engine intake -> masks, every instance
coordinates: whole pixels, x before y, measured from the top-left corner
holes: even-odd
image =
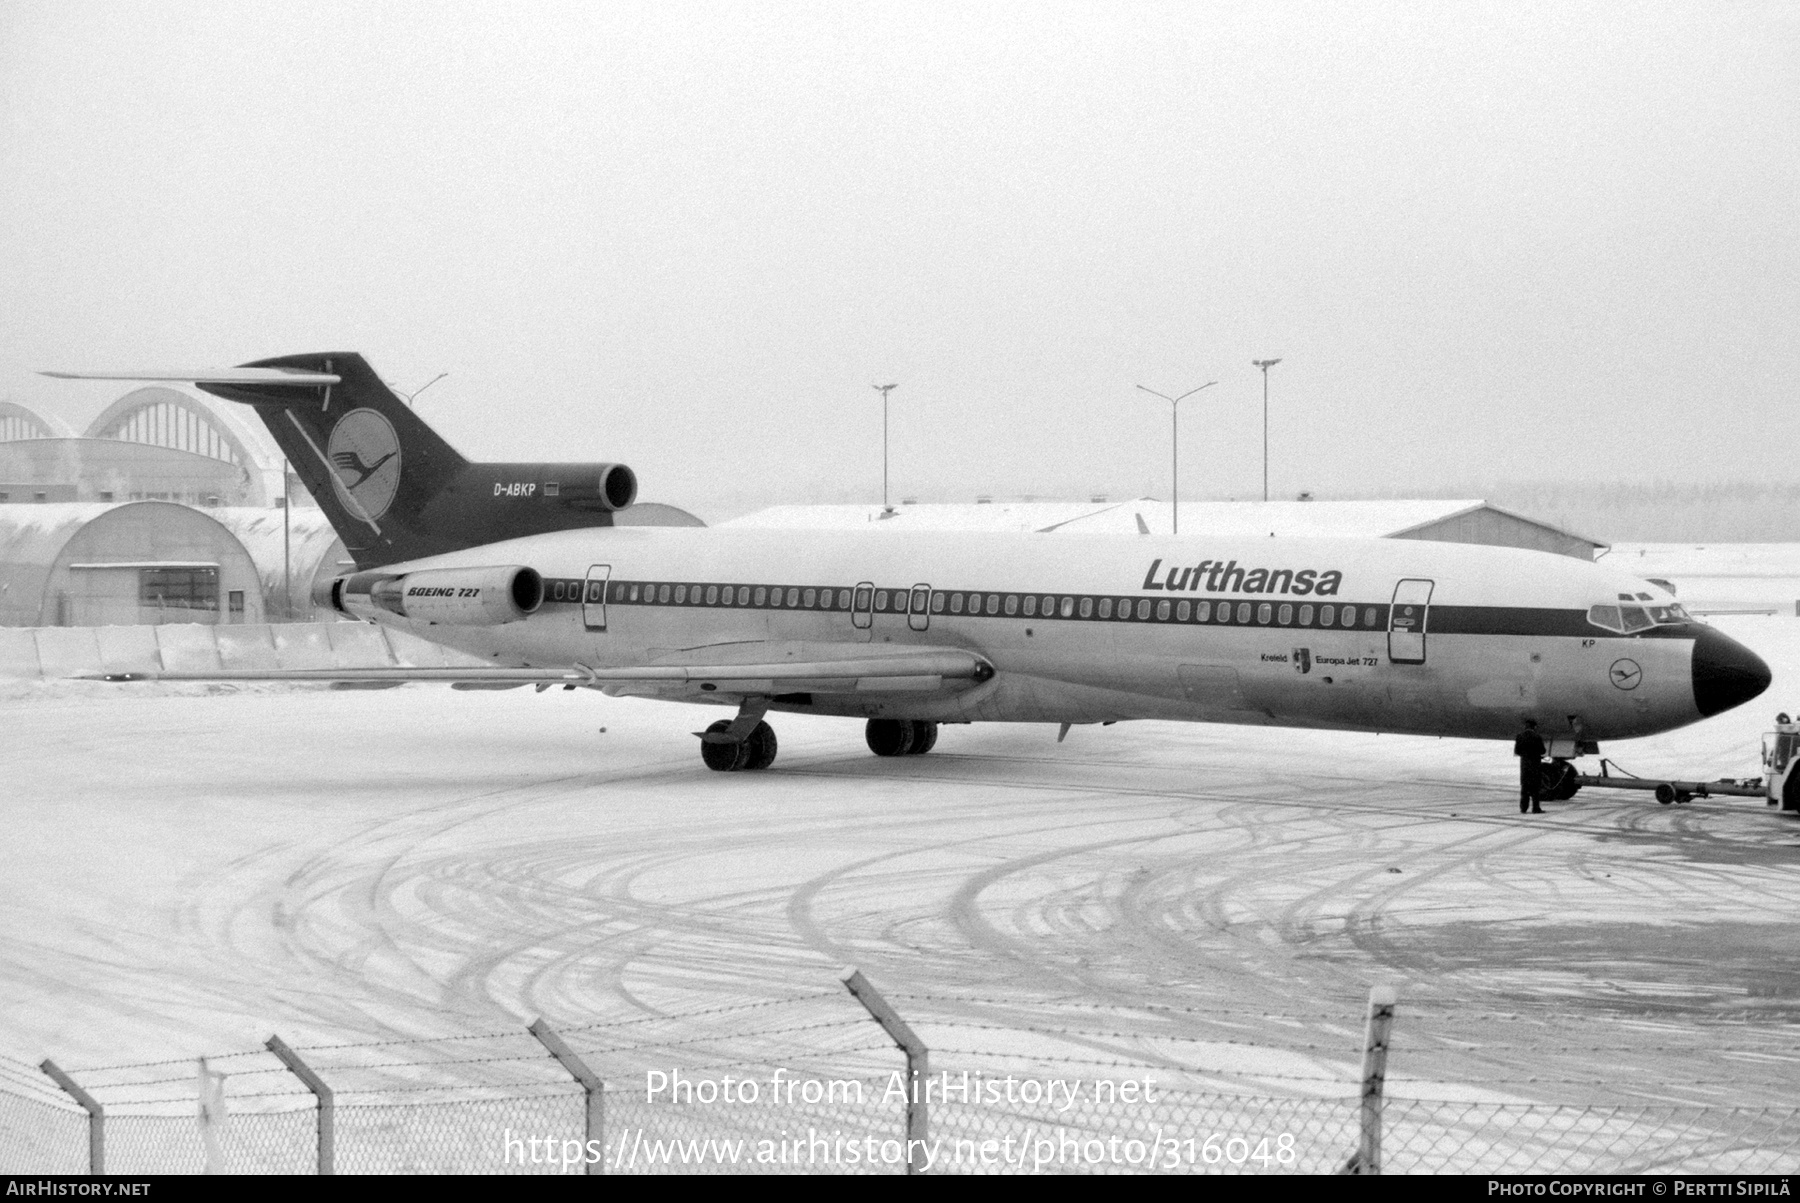
[[[635,474],[628,466],[621,464],[602,465],[595,488],[597,507],[607,511],[615,511],[627,508],[636,500],[638,484]],[[577,502],[589,500],[577,493]]]
[[[358,618],[374,620],[381,611],[423,623],[492,627],[518,621],[535,612],[541,605],[545,594],[541,575],[532,568],[520,566],[429,569],[403,574],[372,571],[336,578],[320,589],[319,603]]]

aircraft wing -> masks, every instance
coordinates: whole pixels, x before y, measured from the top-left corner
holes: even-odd
[[[613,692],[693,693],[730,696],[798,692],[854,693],[859,692],[936,691],[956,682],[980,683],[995,675],[993,666],[981,656],[958,650],[897,649],[886,653],[858,647],[862,655],[816,660],[784,660],[766,663],[692,663],[600,668],[577,664],[564,668],[428,668],[382,667],[350,669],[225,669],[197,672],[128,672],[88,675],[88,679],[115,681],[282,681],[377,685],[437,681],[470,688],[501,688],[526,684],[582,686]]]

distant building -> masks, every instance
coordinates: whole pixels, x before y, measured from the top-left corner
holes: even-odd
[[[230,530],[201,510],[170,502],[144,501],[112,504],[64,503],[0,506],[0,626],[86,626],[173,623],[229,624],[266,621],[263,588],[253,560]]]
[[[1520,547],[1589,559],[1608,545],[1477,500],[1376,500],[1362,501],[1186,502],[1179,509],[1182,535],[1228,537],[1383,537]],[[1171,533],[1170,504],[1146,498],[1123,502],[993,502],[983,499],[972,505],[922,504],[884,513],[878,505],[776,506],[726,522],[722,526],[793,529],[967,530],[1136,535]]]
[[[0,404],[0,503],[168,501],[198,506],[272,506],[281,503],[284,459],[255,419],[210,396],[161,387],[134,389],[107,408],[78,437],[60,420],[9,402]],[[296,506],[311,502],[296,482],[291,488]]]

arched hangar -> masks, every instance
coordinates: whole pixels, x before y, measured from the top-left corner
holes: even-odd
[[[263,593],[255,563],[234,534],[203,511],[171,502],[145,501],[109,504],[65,503],[0,506],[0,626],[87,626],[174,623],[229,624],[266,621]]]
[[[264,507],[280,504],[284,461],[255,420],[216,399],[164,387],[148,387],[133,390],[106,407],[79,438],[61,421],[11,403],[0,403],[0,502],[172,500],[200,506],[233,505]]]

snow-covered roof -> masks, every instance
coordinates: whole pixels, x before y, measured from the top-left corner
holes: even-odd
[[[276,596],[283,587],[284,545],[284,511],[279,508],[253,507],[210,507],[203,512],[215,518],[235,535],[256,564],[266,595]],[[286,525],[289,573],[300,589],[311,580],[323,560],[330,556],[329,575],[352,570],[338,564],[339,558],[347,559],[332,524],[320,508],[295,506],[290,513]]]
[[[1139,517],[1152,533],[1168,533],[1171,525],[1170,503],[1141,498],[1118,502],[1016,502],[968,504],[921,504],[896,506],[885,519],[880,505],[781,505],[728,521],[725,526],[794,529],[837,529],[879,527],[883,529],[1106,532],[1137,533]],[[1191,532],[1230,536],[1337,537],[1381,537],[1397,535],[1483,508],[1520,518],[1480,500],[1384,500],[1233,502],[1209,501],[1183,502],[1180,506],[1180,525]]]
[[[983,504],[919,504],[893,507],[884,518],[881,505],[780,505],[719,524],[730,527],[831,530],[864,529],[1010,531],[1024,532],[1045,530],[1072,521],[1089,520],[1136,503],[1086,503],[1022,502]],[[1129,530],[1136,532],[1129,510],[1120,514]],[[1163,506],[1165,527],[1167,506]]]

